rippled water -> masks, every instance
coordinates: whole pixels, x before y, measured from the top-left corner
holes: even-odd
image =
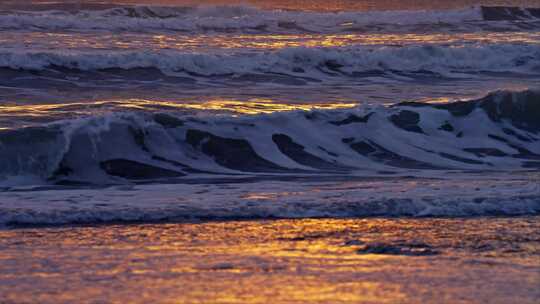
[[[267,303],[270,298],[273,303],[419,303],[511,303],[536,303],[540,295],[537,287],[540,282],[540,220],[536,217],[520,218],[312,220],[249,221],[245,222],[75,227],[0,231],[0,294],[7,303],[41,302],[46,303],[72,302],[87,303],[103,302],[158,303],[182,302],[187,303]]]
[[[540,182],[540,2],[532,0],[380,1],[219,1],[147,0],[89,1],[4,1],[0,2],[0,302],[13,303],[269,303],[376,303],[536,303],[540,297]]]
[[[483,6],[484,2],[457,2],[439,1],[409,6],[406,11],[397,1],[382,2],[373,10],[373,2],[327,4],[326,9],[283,10],[283,2],[219,5],[212,2],[194,6],[186,2],[87,3],[35,1],[23,7],[5,2],[0,8],[0,157],[0,184],[7,187],[25,185],[130,183],[136,181],[166,182],[170,177],[201,177],[205,174],[247,175],[272,174],[344,174],[375,175],[408,172],[414,176],[450,170],[526,171],[538,168],[540,156],[538,132],[538,84],[540,80],[540,11],[533,3],[513,1],[510,7]],[[348,8],[335,12],[333,4]]]
[[[37,104],[44,122],[54,119],[56,113],[43,110],[64,106],[87,114],[91,108],[99,109],[94,114],[102,113],[100,104],[106,103],[115,111],[122,111],[135,100],[151,103],[199,104],[200,110],[208,104],[222,104],[217,108],[243,112],[257,112],[260,99],[272,104],[271,110],[306,109],[313,103],[334,107],[356,104],[388,104],[406,100],[423,101],[447,101],[481,96],[498,89],[520,90],[536,86],[540,79],[538,51],[540,22],[534,14],[509,11],[485,11],[474,2],[441,1],[418,2],[407,4],[400,1],[374,2],[310,2],[314,8],[344,8],[346,12],[275,10],[284,6],[295,9],[295,4],[285,1],[253,2],[254,6],[217,7],[212,5],[195,8],[187,1],[137,2],[140,6],[127,6],[122,2],[94,5],[62,1],[55,4],[33,1],[31,5],[17,6],[7,3],[0,6],[0,76],[0,102],[11,111],[26,111]],[[0,127],[28,125],[29,121],[16,116]],[[534,1],[500,1],[506,5],[535,7]],[[385,11],[402,8],[427,10]],[[175,5],[165,7],[155,6],[160,4]]]
[[[319,0],[301,1],[279,0],[200,0],[198,1],[190,0],[86,0],[85,5],[93,4],[99,8],[103,5],[134,4],[185,5],[211,4],[209,5],[238,4],[246,4],[255,5],[260,7],[275,8],[327,11],[344,10],[375,10],[431,9],[446,9],[477,5],[497,5],[520,6],[536,7],[540,6],[536,0]],[[76,0],[59,0],[55,1],[45,0],[27,0],[26,7],[29,3],[41,5],[50,5],[54,6],[63,5],[80,5],[80,1]],[[2,2],[6,6],[23,6],[17,0],[6,0]]]

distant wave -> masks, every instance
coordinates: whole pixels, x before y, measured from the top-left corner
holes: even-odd
[[[238,117],[221,116],[197,117],[158,113],[118,113],[64,121],[47,125],[0,131],[0,176],[3,184],[34,183],[79,183],[102,184],[141,181],[170,180],[214,174],[276,174],[280,175],[351,174],[358,172],[403,172],[423,170],[442,172],[449,170],[538,170],[540,166],[540,91],[530,90],[519,92],[497,91],[481,99],[444,104],[403,103],[388,107],[361,107],[349,110],[327,110],[307,112],[290,112]]]
[[[254,53],[238,51],[231,53],[195,53],[172,51],[94,51],[90,52],[78,51],[33,51],[0,49],[0,68],[39,71],[55,70],[65,73],[76,71],[93,71],[114,72],[114,69],[125,70],[140,68],[149,68],[156,69],[169,76],[206,77],[217,76],[236,78],[243,75],[290,76],[294,78],[306,80],[319,80],[325,77],[382,77],[386,75],[393,75],[415,77],[428,77],[447,76],[458,77],[465,72],[467,78],[476,73],[495,72],[540,73],[540,46],[532,44],[497,44],[479,45],[473,44],[460,46],[437,46],[373,47],[362,46],[315,48],[289,48],[261,53]],[[55,73],[49,77],[61,77],[63,73]]]
[[[94,10],[61,10],[39,11],[5,11],[0,13],[0,29],[68,30],[152,31],[168,30],[177,31],[233,31],[310,32],[335,32],[355,30],[370,30],[369,25],[395,25],[395,30],[410,25],[431,24],[430,31],[439,26],[451,25],[447,29],[456,30],[456,26],[475,26],[467,23],[476,23],[484,21],[540,21],[540,9],[509,7],[477,7],[457,10],[435,11],[397,11],[324,13],[258,9],[248,6],[210,6],[188,7],[129,6]],[[507,24],[511,27],[524,29],[517,24]],[[381,30],[378,26],[374,30]]]

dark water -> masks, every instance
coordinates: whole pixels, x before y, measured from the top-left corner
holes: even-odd
[[[439,7],[449,1],[419,2],[408,7],[426,9],[401,11],[396,2],[380,2],[375,10],[368,10],[371,2],[338,2],[348,10],[340,12],[329,11],[334,2],[327,3],[324,11],[275,9],[286,2],[265,2],[264,6],[230,3],[226,6],[179,3],[134,5],[117,3],[35,2],[15,7],[6,2],[0,12],[0,184],[6,187],[57,185],[109,185],[152,182],[165,183],[186,179],[231,176],[316,176],[327,175],[360,176],[403,175],[445,177],[448,172],[488,171],[518,173],[538,170],[540,161],[539,131],[540,10],[527,3],[511,3],[512,7],[471,6],[463,2],[452,2],[452,8]]]
[[[0,303],[292,303],[537,303],[540,296],[539,234],[540,192],[540,12],[540,1],[24,1],[0,1],[0,274]]]
[[[535,0],[326,0],[328,1],[314,0],[293,1],[289,0],[204,0],[200,1],[184,0],[91,0],[87,1],[71,0],[56,1],[42,0],[31,0],[21,1],[5,0],[2,5],[16,7],[20,7],[32,5],[60,5],[64,4],[82,6],[90,4],[96,7],[105,5],[130,4],[161,5],[197,5],[201,4],[218,5],[231,5],[247,4],[267,8],[277,8],[301,10],[334,11],[351,10],[349,11],[366,10],[382,10],[437,9],[450,9],[468,7],[477,5],[539,7],[540,3]]]

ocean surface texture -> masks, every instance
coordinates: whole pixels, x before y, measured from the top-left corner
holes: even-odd
[[[0,224],[52,224],[118,220],[164,219],[191,216],[205,218],[266,217],[260,210],[249,212],[228,206],[249,187],[285,189],[311,187],[310,182],[365,183],[387,180],[376,187],[405,187],[410,179],[446,183],[466,188],[467,204],[478,199],[481,204],[491,191],[481,192],[462,184],[471,179],[500,188],[514,181],[521,186],[507,188],[505,199],[489,202],[489,208],[465,208],[449,193],[445,207],[434,213],[440,215],[537,214],[540,209],[538,178],[540,152],[540,4],[526,1],[500,4],[438,1],[404,7],[395,1],[365,2],[363,6],[350,4],[323,5],[316,1],[303,9],[285,1],[236,3],[226,6],[215,1],[196,5],[184,1],[149,3],[99,2],[58,2],[31,1],[26,4],[8,1],[0,5],[0,182],[2,200]],[[172,193],[192,184],[185,191],[199,187],[210,187],[201,201],[213,201],[217,185],[229,183],[240,185],[226,193],[230,199],[215,201],[222,206],[201,213],[191,210],[202,206],[191,201],[183,212],[173,204],[165,212],[152,203],[122,205],[109,197],[103,207],[86,210],[85,199],[75,197],[73,206],[58,189],[93,192],[96,188],[112,191],[110,187],[153,187],[172,184]],[[381,215],[433,215],[417,205],[422,196],[407,197],[414,206],[403,209],[383,198],[369,199],[357,193],[346,200],[353,205],[337,212],[333,199],[326,198],[327,189],[320,196],[309,194],[310,205],[297,212],[274,210],[267,216],[285,217]],[[17,193],[30,190],[46,192],[21,201]],[[168,191],[154,197],[163,204],[170,204]],[[61,203],[34,202],[50,196]],[[386,204],[391,209],[370,209],[375,204]],[[277,201],[295,200],[301,196],[290,195]]]
[[[540,1],[455,0],[197,1],[168,0],[52,1],[0,0],[0,303],[426,303],[539,303],[540,267]]]

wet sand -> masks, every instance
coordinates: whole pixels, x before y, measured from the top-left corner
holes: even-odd
[[[345,220],[323,219],[132,225],[113,225],[0,230],[0,303],[285,303],[538,303],[540,296],[540,217],[507,217],[503,218],[436,219],[353,219]]]

